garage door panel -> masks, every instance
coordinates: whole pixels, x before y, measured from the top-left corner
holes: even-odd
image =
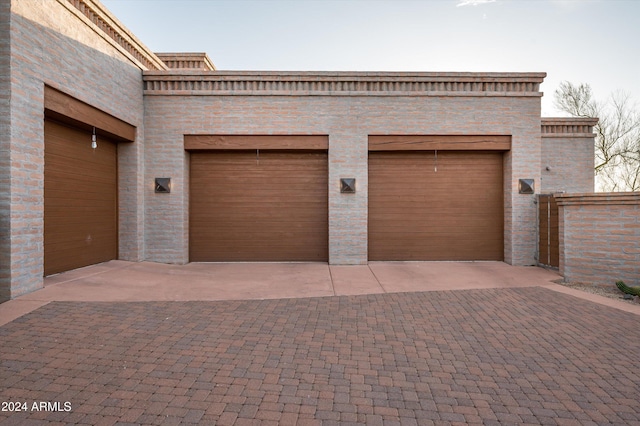
[[[437,158],[434,151],[407,151],[403,152],[371,152],[369,156],[369,260],[503,260],[503,212],[502,157],[501,152],[447,151],[438,151]]]
[[[66,240],[51,244],[52,251],[51,258],[61,255],[63,251],[83,251],[78,255],[85,257],[98,257],[93,253],[91,253],[92,249],[108,249],[109,245],[110,233],[105,233],[90,232],[77,235],[80,238],[66,238]],[[71,257],[75,257],[76,253],[71,253]]]
[[[327,156],[326,152],[267,151],[191,152],[190,207],[190,261],[328,261],[328,211]]]
[[[95,200],[103,200],[106,202],[114,202],[117,198],[117,192],[111,187],[114,183],[113,179],[108,180],[104,179],[93,179],[89,176],[81,176],[77,178],[79,180],[69,179],[58,179],[50,173],[47,177],[51,183],[47,189],[47,196],[55,200],[62,199],[81,199],[89,197]]]
[[[61,212],[51,216],[47,215],[47,219],[51,222],[58,222],[62,221],[75,223],[74,227],[48,227],[47,234],[51,236],[58,235],[75,235],[79,233],[94,234],[107,234],[111,235],[113,230],[117,230],[117,224],[107,222],[93,214],[95,212],[90,210],[85,212],[77,212],[69,215],[65,215]],[[58,243],[58,241],[50,240],[50,244]]]
[[[195,222],[202,221],[212,222],[215,219],[215,229],[232,229],[237,233],[238,223],[241,223],[245,233],[252,228],[266,227],[271,232],[290,229],[302,229],[311,227],[315,230],[317,223],[325,219],[321,217],[315,218],[300,218],[294,215],[288,217],[275,219],[266,217],[257,216],[253,217],[249,215],[235,215],[232,222],[227,216],[219,215],[212,215],[210,216],[201,216],[192,218]]]
[[[52,173],[59,173],[64,176],[84,176],[88,174],[96,177],[100,177],[104,176],[106,172],[111,170],[111,165],[102,162],[105,153],[109,153],[114,154],[116,150],[113,143],[105,143],[105,146],[98,146],[95,152],[90,146],[90,142],[86,139],[92,137],[87,134],[82,134],[77,136],[86,140],[76,140],[75,146],[78,150],[89,151],[78,156],[74,156],[54,154],[56,149],[69,149],[60,143],[54,146],[50,146],[52,153],[48,160],[49,164],[53,166]],[[73,169],[64,170],[70,163],[71,160],[75,164]],[[97,153],[98,148],[104,152]]]
[[[78,244],[64,248],[56,246],[51,247],[54,251],[50,254],[48,262],[58,265],[60,272],[72,270],[78,268],[78,264],[90,265],[103,262],[103,258],[99,253],[101,251],[109,248],[95,244],[91,246]]]
[[[495,244],[499,243],[499,241],[476,240],[466,240],[463,247],[449,247],[451,240],[451,236],[418,235],[406,235],[396,234],[386,241],[386,250],[396,253],[385,260],[422,261],[426,260],[433,261],[457,261],[480,260],[496,260],[490,251]],[[426,246],[422,243],[415,241],[420,237],[430,240],[430,245]]]
[[[86,131],[68,126],[49,120],[45,120],[44,210],[44,226],[45,276],[117,258],[117,148],[115,143],[105,138],[98,139],[98,149],[91,149],[91,134]]]
[[[70,191],[68,190],[96,193],[95,189],[97,184],[103,186],[102,190],[106,189],[108,195],[115,195],[116,193],[111,190],[112,179],[103,177],[107,174],[111,172],[109,171],[101,174],[91,173],[95,171],[84,173],[80,172],[74,173],[50,173],[49,176],[51,179],[55,179],[56,183],[55,187],[50,188],[54,190]]]
[[[493,233],[490,226],[487,226],[490,230],[483,232],[480,228],[484,227],[485,223],[476,222],[476,224],[462,223],[450,223],[445,226],[436,222],[432,222],[427,224],[415,222],[406,222],[407,226],[389,226],[376,231],[381,235],[391,235],[396,234],[412,235],[433,236],[435,237],[439,235],[454,236],[462,238],[466,240],[475,239],[486,239],[487,236],[493,239],[499,239]],[[493,224],[496,226],[499,224]]]
[[[252,247],[266,247],[270,249],[277,247],[286,247],[290,244],[286,241],[291,238],[297,238],[301,237],[305,239],[307,243],[318,242],[312,232],[278,231],[264,232],[249,229],[246,233],[247,238],[253,239]],[[237,236],[235,233],[227,232],[223,229],[218,231],[205,234],[208,238],[215,238],[218,243],[225,245],[224,249],[227,250],[235,246],[239,246],[235,243],[237,240]],[[205,248],[209,245],[201,243],[194,243],[194,246]],[[276,241],[270,240],[274,237],[279,237],[280,239]],[[287,260],[282,258],[280,259]]]
[[[88,208],[106,204],[111,205],[117,202],[117,193],[107,193],[106,191],[98,192],[95,190],[99,189],[99,184],[89,187],[84,187],[76,188],[72,185],[66,186],[56,185],[56,189],[49,188],[47,195],[51,206],[59,205],[63,208],[69,204],[79,208],[83,207]]]
[[[233,214],[239,218],[245,219],[249,221],[264,218],[274,220],[286,220],[290,218],[296,218],[300,221],[308,220],[315,221],[326,217],[326,212],[315,212],[314,209],[319,209],[327,205],[323,204],[308,203],[300,205],[298,210],[292,210],[289,205],[269,203],[262,204],[254,203],[244,203],[240,202],[234,203],[209,203],[202,205],[210,209],[208,211],[204,210],[193,214],[192,218],[204,218],[213,217],[224,218],[228,216],[228,212],[233,209],[238,211]],[[253,211],[249,210],[256,209]]]
[[[250,205],[271,206],[275,207],[288,205],[291,202],[287,200],[278,200],[283,196],[283,192],[291,192],[291,187],[283,187],[278,190],[268,191],[260,191],[265,200],[264,202],[257,201],[250,195],[240,195],[236,192],[232,191],[227,191],[220,189],[216,189],[216,193],[215,198],[211,200],[203,201],[202,204],[218,205],[221,204],[230,206],[239,205]],[[301,199],[297,204],[304,206],[313,206],[324,205],[325,203],[311,200],[307,201]],[[321,197],[325,195],[326,191],[323,192],[319,191],[316,192],[312,191],[304,195],[305,198]],[[304,191],[301,187],[298,191]],[[199,185],[194,182],[193,185]],[[245,185],[244,181],[241,185]]]
[[[311,228],[311,222],[307,225],[302,226],[298,225],[293,226],[282,222],[279,223],[261,222],[245,225],[241,233],[251,240],[257,236],[264,237],[271,235],[275,237],[278,236],[290,236],[297,235],[306,239],[315,238],[316,230]],[[208,231],[203,231],[203,235],[214,236],[218,239],[223,239],[230,240],[237,239],[237,227],[234,225],[219,225]],[[269,244],[275,244],[278,242],[272,241],[268,241]],[[258,244],[258,241],[252,241],[252,245]]]

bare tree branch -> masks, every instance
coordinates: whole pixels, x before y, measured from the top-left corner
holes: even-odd
[[[594,163],[597,190],[606,191],[640,191],[640,111],[632,101],[629,95],[620,91],[613,93],[605,103],[600,103],[593,98],[590,86],[586,84],[575,85],[569,82],[562,82],[554,94],[554,103],[557,108],[575,117],[599,117],[599,122],[593,127],[596,134],[595,141],[595,156]]]

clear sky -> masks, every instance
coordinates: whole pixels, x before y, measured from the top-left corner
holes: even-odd
[[[640,106],[640,0],[283,0],[102,0],[103,4],[154,52],[206,52],[219,70],[368,71],[401,71],[548,72],[543,86],[542,116],[559,116],[553,105],[553,94],[561,81],[590,84],[596,97],[604,99],[615,90],[625,90]]]

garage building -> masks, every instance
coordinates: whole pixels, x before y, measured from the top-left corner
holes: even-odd
[[[578,139],[570,119],[543,140],[540,101],[545,73],[319,72],[220,71],[204,53],[153,53],[96,0],[13,0],[0,3],[0,90],[0,178],[0,267],[0,301],[42,288],[44,276],[113,259],[170,263],[258,261],[310,261],[344,265],[365,264],[371,261],[503,261],[517,266],[537,263],[536,194],[564,190],[593,192],[593,139],[587,124],[574,120],[585,133]],[[547,167],[562,152],[566,140],[579,155],[564,157],[562,175]]]

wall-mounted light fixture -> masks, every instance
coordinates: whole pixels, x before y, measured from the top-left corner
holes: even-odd
[[[343,193],[355,193],[356,191],[356,179],[354,178],[341,178],[340,181],[340,192]]]
[[[520,195],[521,194],[534,194],[535,190],[535,186],[534,179],[519,179],[519,186],[518,186]]]
[[[171,191],[171,178],[155,178],[155,193],[170,193]]]
[[[95,127],[93,127],[93,131],[91,140],[92,140],[91,144],[91,148],[94,149],[98,148],[97,147],[97,142],[96,131]]]

